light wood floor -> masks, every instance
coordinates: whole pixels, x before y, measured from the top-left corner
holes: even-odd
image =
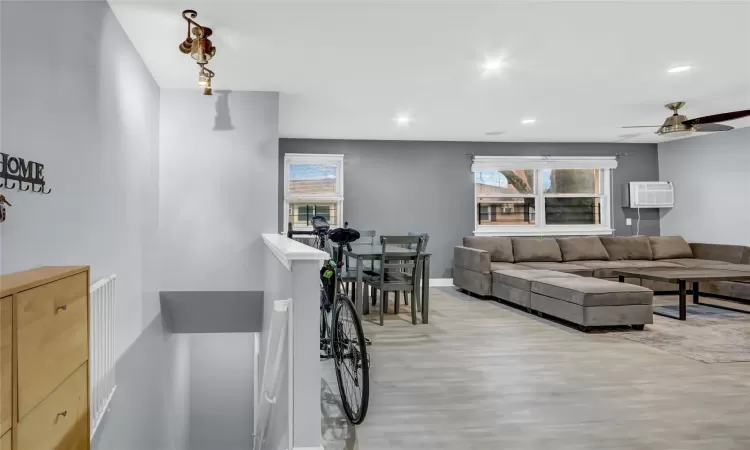
[[[450,288],[434,288],[431,292],[432,305],[429,325],[412,326],[406,313],[396,316],[389,314],[384,328],[368,322],[364,331],[372,340],[370,409],[364,424],[351,428],[339,408],[337,386],[331,362],[325,362],[321,381],[323,421],[322,430],[325,448],[371,450],[406,449],[611,450],[615,449],[750,450],[750,363],[707,364],[604,334],[585,334],[564,325],[544,320],[500,303],[468,297]]]

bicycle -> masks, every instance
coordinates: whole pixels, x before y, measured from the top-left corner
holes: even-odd
[[[330,230],[330,226],[324,217],[316,216],[311,219],[313,231],[294,231],[290,222],[288,226],[287,237],[291,238],[296,235],[304,235],[315,236],[314,247],[327,252],[327,240],[335,245],[335,258],[325,262],[320,272],[320,343],[321,359],[334,359],[338,386],[345,413],[351,423],[356,425],[364,422],[369,402],[369,358],[366,348],[367,344],[361,322],[352,301],[345,293],[344,285],[340,278],[341,268],[343,264],[343,247],[359,239],[359,233],[355,230],[349,229],[347,224],[342,228]]]

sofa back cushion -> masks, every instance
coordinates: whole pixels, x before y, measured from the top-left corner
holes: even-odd
[[[588,237],[580,237],[560,238],[556,239],[562,254],[562,260],[566,262],[571,261],[596,260],[609,260],[609,256],[605,248],[597,236],[592,236]]]
[[[683,258],[693,258],[693,254],[690,246],[682,236],[658,236],[656,237],[649,237],[649,239],[654,260]]]
[[[551,238],[512,238],[514,260],[516,263],[523,262],[562,262],[562,255],[560,249],[556,240]]]
[[[609,260],[653,260],[653,255],[651,250],[649,238],[645,236],[631,236],[627,237],[600,237],[600,240],[609,255]]]
[[[464,237],[462,246],[484,250],[490,253],[490,260],[493,262],[503,262],[512,263],[514,262],[512,242],[510,237],[470,236],[472,237]]]

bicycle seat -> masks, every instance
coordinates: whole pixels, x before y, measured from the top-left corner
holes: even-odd
[[[339,245],[346,245],[359,239],[361,234],[356,230],[348,228],[339,228],[330,232],[328,236],[329,240]]]
[[[311,218],[311,224],[316,234],[327,233],[331,227],[327,221],[324,216],[317,215]]]

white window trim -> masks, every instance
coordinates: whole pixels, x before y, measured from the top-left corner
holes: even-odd
[[[611,235],[615,231],[612,227],[612,170],[617,167],[616,157],[590,157],[584,158],[556,157],[484,157],[476,156],[472,165],[472,179],[475,172],[484,171],[531,169],[535,171],[534,194],[506,194],[482,195],[482,197],[509,198],[529,197],[537,199],[535,215],[537,219],[535,225],[478,225],[478,218],[476,188],[474,188],[474,235],[483,236],[566,236],[589,235]],[[545,225],[545,197],[598,197],[601,201],[601,225]],[[539,181],[541,170],[557,168],[589,168],[601,170],[600,183],[600,194],[544,194]]]
[[[284,162],[284,209],[283,215],[284,219],[283,228],[285,234],[288,230],[288,212],[290,203],[308,201],[313,202],[317,201],[334,202],[337,204],[339,223],[331,223],[331,227],[343,227],[344,181],[344,155],[340,154],[300,154],[290,153],[285,155]],[[336,192],[333,194],[304,194],[302,195],[289,193],[289,168],[290,164],[333,164],[337,165]],[[311,225],[297,229],[300,231],[312,231]]]

